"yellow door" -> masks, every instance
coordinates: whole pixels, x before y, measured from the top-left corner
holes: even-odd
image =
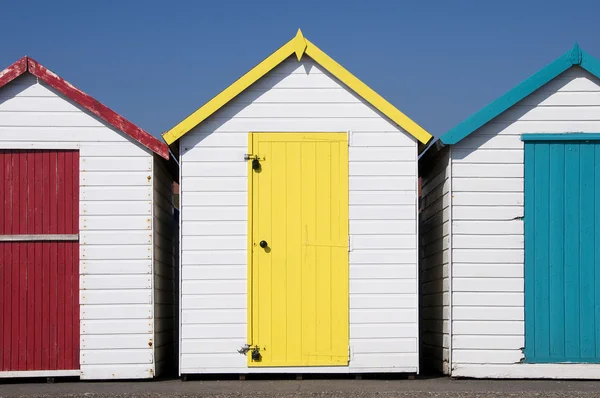
[[[251,267],[249,273],[249,324],[250,346],[258,348],[258,355],[248,354],[249,366],[343,366],[348,364],[349,323],[348,266],[348,146],[346,133],[251,133],[249,143],[251,154],[258,157],[258,162],[249,162],[250,190],[249,199]]]

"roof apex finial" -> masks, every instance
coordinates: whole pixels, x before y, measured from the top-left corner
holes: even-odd
[[[299,28],[296,35],[293,40],[294,51],[297,57],[298,61],[300,61],[306,49],[307,45],[306,40],[303,35],[301,29]]]
[[[578,43],[576,41],[575,43],[571,50],[570,49],[570,53],[569,57],[572,64],[573,65],[580,65],[582,61],[582,51]]]

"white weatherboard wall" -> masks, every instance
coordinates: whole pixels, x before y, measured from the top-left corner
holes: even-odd
[[[420,228],[420,293],[422,366],[426,368],[447,373],[449,368],[449,323],[450,301],[449,295],[450,233],[450,194],[451,176],[449,163],[450,149],[444,147],[433,165],[420,165],[421,170],[427,168],[422,175],[421,212],[419,216]]]
[[[155,376],[155,351],[152,343],[155,338],[153,279],[153,157],[150,151],[80,108],[75,104],[27,73],[0,89],[0,149],[78,149],[80,153],[80,368],[79,374],[82,379],[135,378],[148,378]],[[58,374],[54,372],[34,372],[36,376]]]
[[[452,290],[453,294],[452,329],[452,375],[470,377],[495,377],[524,378],[531,377],[562,378],[599,378],[600,365],[548,364],[520,364],[524,342],[524,226],[521,218],[524,214],[524,166],[524,145],[520,138],[522,133],[600,132],[600,80],[578,67],[573,67],[478,130],[452,147]]]
[[[319,372],[418,372],[418,354],[416,199],[416,140],[382,116],[306,56],[300,63],[290,58],[252,86],[206,121],[180,139],[181,173],[182,280],[180,373]],[[350,367],[279,368],[261,369],[247,367],[247,358],[236,351],[247,342],[247,164],[243,157],[248,147],[248,135],[250,131],[270,132],[349,132],[350,302]]]

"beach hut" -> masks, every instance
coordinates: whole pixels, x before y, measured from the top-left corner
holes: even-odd
[[[181,375],[204,373],[312,373],[418,372],[417,255],[417,153],[432,136],[319,49],[298,31],[296,36],[176,126],[162,136],[179,158],[181,169],[181,281],[180,370]]]
[[[24,57],[0,73],[0,377],[38,377],[77,376],[83,379],[108,379],[153,378],[172,360],[173,339],[173,234],[176,230],[172,202],[173,167],[168,163],[169,153],[166,145],[67,82],[29,57]]]
[[[456,377],[516,378],[598,378],[600,374],[600,110],[600,62],[576,46],[569,51],[443,135],[420,159],[423,188],[421,223],[421,277],[424,362]]]

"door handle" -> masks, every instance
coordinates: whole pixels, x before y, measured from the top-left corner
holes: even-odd
[[[261,240],[259,244],[261,248],[265,248],[268,247],[268,243],[264,240]]]

